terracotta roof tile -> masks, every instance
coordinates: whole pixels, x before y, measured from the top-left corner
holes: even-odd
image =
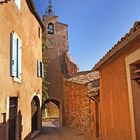
[[[71,78],[67,79],[67,81],[76,83],[81,84],[86,84],[97,79],[99,79],[99,72],[97,71],[90,72],[92,71],[88,72],[90,73],[85,73],[75,76]]]
[[[128,39],[129,39],[130,35],[131,36],[136,32],[140,30],[140,21],[136,21],[133,26],[128,33],[125,34],[124,37],[123,37],[117,42],[118,43],[114,45],[105,55],[104,57],[103,55],[103,59],[102,57],[99,62],[93,67],[93,70],[97,70],[97,68],[101,66],[104,62],[108,60],[109,59],[106,59],[109,55],[112,56],[111,54],[113,51],[118,49],[122,43]]]

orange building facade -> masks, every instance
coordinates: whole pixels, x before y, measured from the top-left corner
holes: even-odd
[[[0,3],[0,47],[1,45],[0,58],[1,68],[0,73],[1,77],[0,78],[0,96],[1,94],[0,103],[0,139],[7,140],[16,140],[14,139],[22,140],[27,138],[31,136],[30,134],[41,128],[41,110],[40,112],[42,93],[42,79],[43,75],[42,52],[42,32],[45,28],[44,24],[41,21],[36,11],[33,3],[29,0],[15,0],[17,1],[9,0],[11,1],[2,0]]]
[[[136,22],[130,32],[125,35],[101,60],[97,63],[93,69],[94,70],[99,70],[100,76],[100,113],[101,111],[100,120],[100,136],[101,140],[139,140],[140,138],[140,117],[139,112],[140,101],[139,103],[140,97],[140,42],[140,22]]]

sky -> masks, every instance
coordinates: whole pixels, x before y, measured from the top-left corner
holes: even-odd
[[[55,10],[55,15],[59,16],[59,22],[61,22],[69,25],[68,29],[69,41],[69,46],[70,52],[72,59],[79,67],[81,71],[91,70],[98,61],[122,38],[133,26],[136,21],[140,21],[140,0],[52,0],[52,3]],[[41,17],[45,12],[46,7],[47,9],[48,4],[48,0],[34,0],[37,10]]]

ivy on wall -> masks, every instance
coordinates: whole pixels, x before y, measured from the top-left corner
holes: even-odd
[[[47,57],[46,53],[47,45],[44,41],[42,44],[42,58],[44,66],[44,77],[42,83],[42,104],[45,104],[45,102],[48,97],[47,83]]]
[[[47,53],[46,53],[48,46],[52,46],[55,47],[57,42],[56,38],[54,37],[50,39],[47,39],[43,40],[42,45],[42,59],[44,66],[44,77],[42,81],[42,104],[44,108],[45,104],[46,99],[50,96],[48,96],[48,92],[47,85],[48,85],[47,78],[47,64],[48,62],[47,57]]]

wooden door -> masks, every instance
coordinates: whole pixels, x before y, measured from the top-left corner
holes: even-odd
[[[16,124],[17,112],[18,98],[16,97],[10,97],[9,108],[9,140],[16,140]]]

